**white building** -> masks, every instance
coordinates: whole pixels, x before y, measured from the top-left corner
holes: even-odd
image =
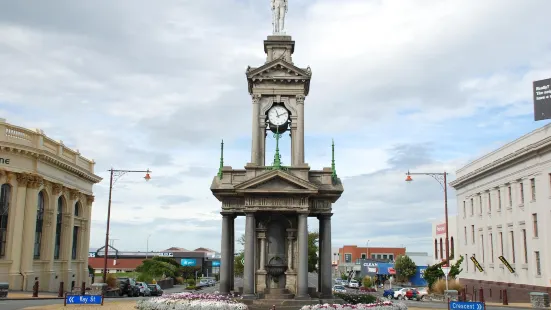
[[[538,291],[549,291],[551,284],[551,214],[551,124],[548,124],[470,163],[457,171],[457,179],[449,184],[456,189],[458,206],[456,249],[465,259],[461,276],[463,285],[467,285],[467,293],[472,293],[473,289],[484,288],[486,300],[500,301],[502,288],[508,290],[509,302],[529,301],[529,292]],[[471,257],[476,259],[483,271],[478,271]],[[507,268],[510,263],[511,271]]]
[[[439,263],[446,259],[446,224],[444,219],[432,223],[433,256],[432,254],[433,259],[432,264]],[[458,247],[457,242],[457,220],[455,215],[448,215],[448,230],[449,248],[450,252],[449,254],[450,258],[453,258],[450,263],[453,264],[459,256],[460,254],[456,251]]]

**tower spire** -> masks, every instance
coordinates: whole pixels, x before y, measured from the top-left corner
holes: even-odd
[[[332,175],[331,175],[333,180],[337,180],[337,175],[335,165],[335,148],[334,139],[332,139],[332,161],[331,163]]]
[[[224,143],[222,139],[221,144],[221,152],[220,161],[220,165],[219,169],[218,174],[219,179],[222,179],[223,175],[223,173],[222,171],[224,163],[223,156]]]

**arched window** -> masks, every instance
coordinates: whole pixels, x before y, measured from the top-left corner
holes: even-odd
[[[60,257],[61,242],[62,224],[62,217],[63,213],[64,201],[62,196],[61,195],[58,199],[57,204],[57,212],[56,227],[55,242],[54,255],[54,259],[59,259]]]
[[[451,257],[454,257],[454,239],[455,238],[451,237],[450,242],[451,242],[450,247]]]
[[[80,202],[77,201],[74,206],[74,215],[75,217],[80,216]]]
[[[44,192],[40,191],[38,194],[37,210],[36,223],[35,235],[34,246],[34,259],[40,259],[41,255],[41,245],[43,222],[45,201]]]
[[[438,259],[438,242],[436,238],[434,241],[434,251],[435,259]]]
[[[9,206],[11,195],[11,188],[10,184],[5,183],[0,188],[0,257],[4,257],[6,253],[7,235],[7,228],[9,216]]]
[[[443,245],[442,238],[440,238],[440,259],[443,259]]]

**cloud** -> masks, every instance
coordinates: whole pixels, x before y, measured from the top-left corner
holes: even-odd
[[[262,43],[271,30],[268,1],[208,0],[169,0],[158,6],[144,0],[130,2],[101,0],[90,2],[51,0],[47,4],[10,1],[3,4],[0,16],[0,117],[23,127],[39,128],[96,161],[95,172],[105,180],[94,187],[95,197],[91,246],[102,246],[108,192],[109,169],[152,170],[150,182],[144,182],[143,173],[129,173],[119,178],[113,188],[112,219],[118,247],[131,250],[143,248],[146,231],[153,230],[160,237],[150,245],[158,250],[172,246],[220,248],[220,202],[213,197],[209,187],[220,165],[220,139],[225,140],[224,163],[240,170],[250,159],[251,99],[246,87],[245,67],[261,65],[265,60]],[[296,66],[313,68],[311,91],[305,102],[306,160],[313,170],[331,166],[331,139],[335,140],[336,167],[346,190],[334,207],[333,244],[404,245],[413,250],[431,251],[430,220],[443,217],[441,187],[429,176],[415,176],[411,185],[404,182],[405,172],[447,171],[451,173],[466,162],[541,125],[532,121],[531,81],[549,77],[551,70],[549,0],[536,0],[519,3],[513,0],[457,1],[292,0],[286,27],[297,43],[293,60]],[[273,158],[274,141],[267,139],[267,163]],[[289,141],[283,140],[283,160],[289,162]],[[244,220],[236,219],[237,234],[244,232]],[[452,211],[456,208],[452,191],[449,203]]]

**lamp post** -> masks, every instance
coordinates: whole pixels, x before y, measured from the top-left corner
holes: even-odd
[[[106,232],[105,244],[104,248],[105,252],[104,257],[103,283],[106,283],[107,273],[107,263],[109,243],[110,218],[111,205],[112,201],[112,190],[114,185],[119,178],[128,173],[146,173],[144,178],[147,182],[151,179],[150,174],[151,172],[148,168],[146,171],[134,170],[116,170],[112,168],[110,170],[110,183],[108,203],[107,219]]]
[[[149,234],[147,238],[146,245],[146,257],[145,257],[147,260],[148,256],[148,250],[149,252],[148,247],[149,239],[151,236],[151,234]]]
[[[436,180],[442,187],[444,191],[444,197],[445,217],[445,221],[446,255],[446,265],[450,264],[449,263],[449,244],[448,221],[448,215],[447,192],[447,174],[449,174],[444,171],[443,173],[410,173],[409,170],[406,174],[406,182],[412,182],[413,180],[411,176],[414,175],[426,175],[430,176]]]

